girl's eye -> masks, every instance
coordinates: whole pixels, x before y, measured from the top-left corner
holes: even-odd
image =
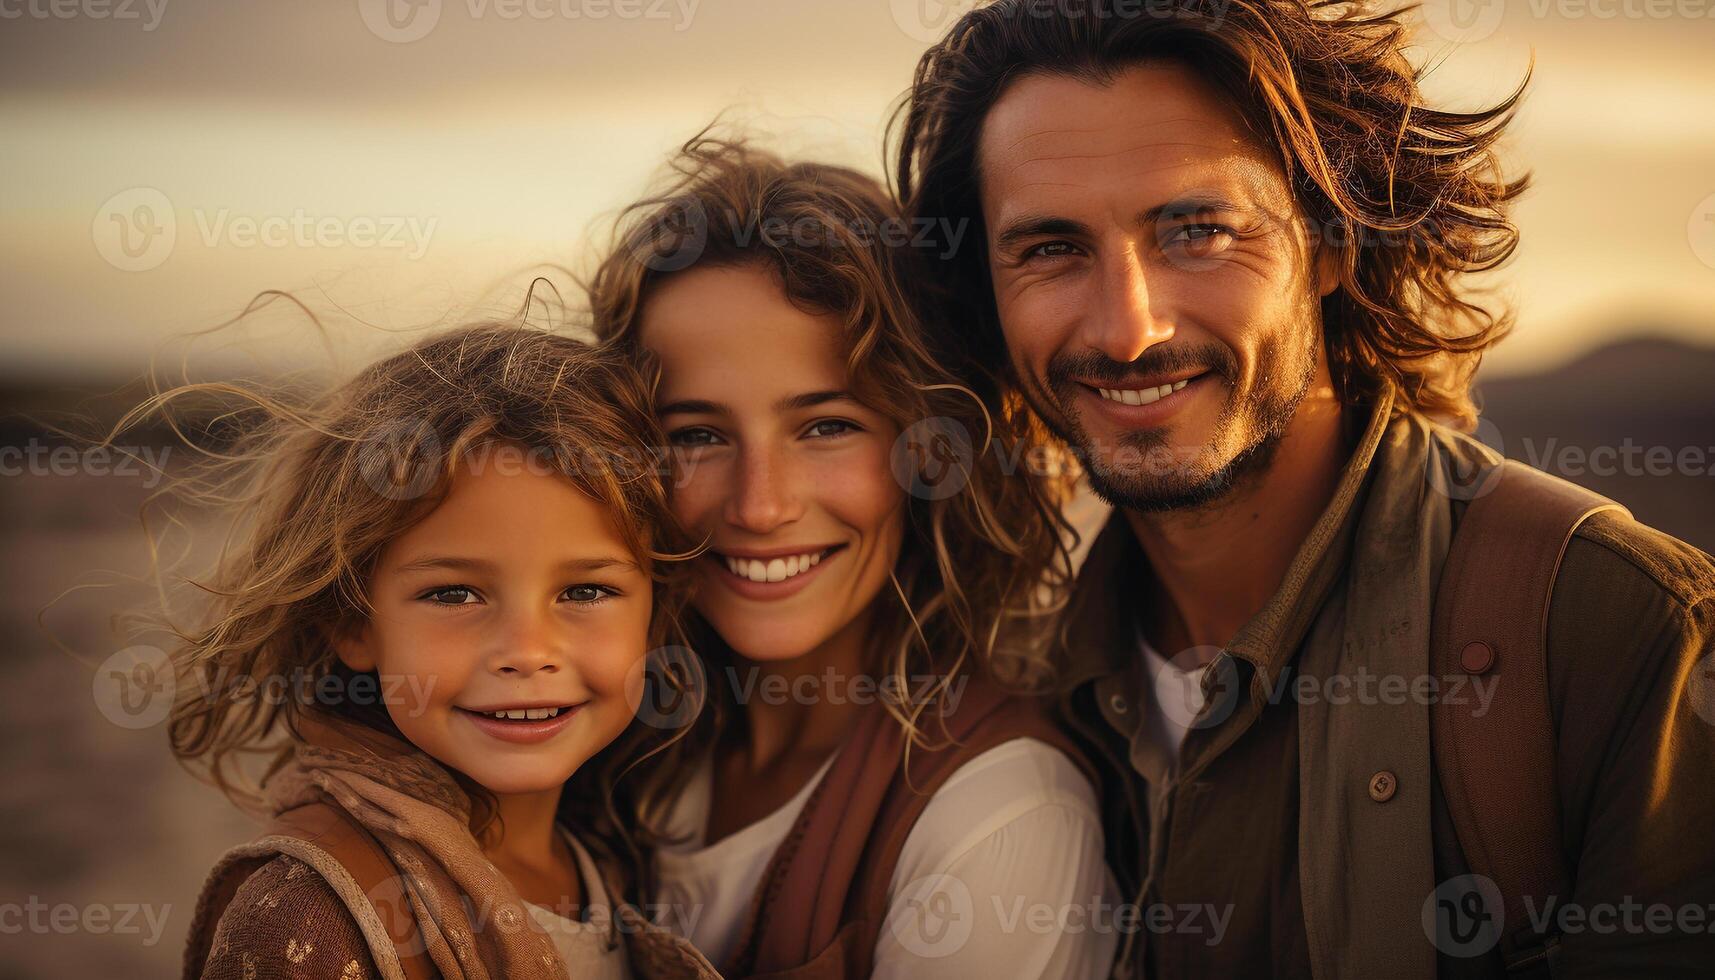
[[[433,589],[422,594],[419,598],[436,604],[447,605],[457,605],[470,604],[480,601],[473,590],[463,586],[450,586]]]
[[[581,604],[588,604],[600,601],[616,594],[615,590],[605,586],[590,584],[571,586],[561,594],[569,601]]]
[[[822,438],[832,438],[852,432],[862,431],[860,427],[850,421],[841,419],[824,419],[811,424],[807,431],[808,436]]]
[[[710,429],[699,427],[692,427],[672,431],[668,437],[670,442],[675,445],[691,447],[714,445],[718,441],[715,434]]]

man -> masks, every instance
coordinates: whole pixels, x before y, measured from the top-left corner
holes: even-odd
[[[1320,11],[1299,0],[1152,3],[1005,0],[971,11],[922,59],[903,118],[896,181],[913,218],[970,219],[983,233],[924,275],[935,338],[1001,418],[1045,427],[1080,458],[1093,488],[1116,508],[1084,563],[1065,618],[1064,720],[1108,766],[1108,856],[1133,900],[1117,975],[1164,977],[1692,976],[1715,970],[1715,706],[1712,697],[1715,569],[1706,555],[1599,503],[1579,506],[1560,534],[1526,530],[1535,508],[1503,500],[1583,499],[1583,491],[1507,467],[1449,425],[1474,421],[1469,379],[1508,322],[1463,297],[1462,277],[1507,259],[1518,238],[1506,212],[1525,182],[1504,180],[1492,149],[1519,97],[1468,115],[1424,108],[1395,17],[1348,3]],[[1548,610],[1535,683],[1520,645],[1469,643],[1446,674],[1433,669],[1457,622],[1499,628]],[[1542,595],[1466,595],[1497,560],[1546,560]],[[1487,707],[1525,719],[1519,739],[1481,727]],[[1470,473],[1506,472],[1510,494],[1485,503],[1489,484],[1459,482]],[[1451,585],[1441,584],[1467,513],[1473,517]],[[1531,684],[1541,687],[1540,754],[1531,746]],[[1442,738],[1476,746],[1456,760]],[[1502,847],[1480,845],[1498,824]],[[1544,807],[1522,802],[1540,784]]]

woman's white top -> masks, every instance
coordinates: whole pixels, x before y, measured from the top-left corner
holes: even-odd
[[[1107,976],[1117,944],[1116,919],[1117,886],[1104,861],[1104,842],[1097,796],[1088,779],[1062,752],[1037,739],[1018,738],[981,753],[954,772],[931,799],[907,837],[889,889],[889,912],[874,953],[874,977],[1090,978]],[[705,755],[669,813],[667,830],[687,840],[659,850],[660,905],[651,911],[659,924],[688,938],[716,965],[734,952],[765,867],[831,764],[832,756],[794,798],[776,811],[710,846],[704,846],[713,779],[712,759]]]

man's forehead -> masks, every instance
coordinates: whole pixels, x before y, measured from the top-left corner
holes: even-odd
[[[1013,84],[991,110],[980,133],[977,157],[985,212],[1035,206],[1091,188],[1174,195],[1198,188],[1254,197],[1280,182],[1279,170],[1266,149],[1249,136],[1239,115],[1222,103],[1218,93],[1179,66],[1133,67],[1105,85],[1063,75],[1027,77]]]

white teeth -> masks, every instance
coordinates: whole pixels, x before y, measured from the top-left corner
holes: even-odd
[[[1138,389],[1096,389],[1104,399],[1128,405],[1144,405],[1151,404],[1163,397],[1186,387],[1191,379],[1188,379],[1154,388]]]
[[[818,564],[821,559],[821,553],[807,553],[788,557],[765,560],[723,556],[723,560],[730,571],[737,576],[757,582],[779,582],[803,573]]]
[[[491,717],[502,720],[542,720],[556,717],[560,710],[559,708],[531,708],[490,712]]]

